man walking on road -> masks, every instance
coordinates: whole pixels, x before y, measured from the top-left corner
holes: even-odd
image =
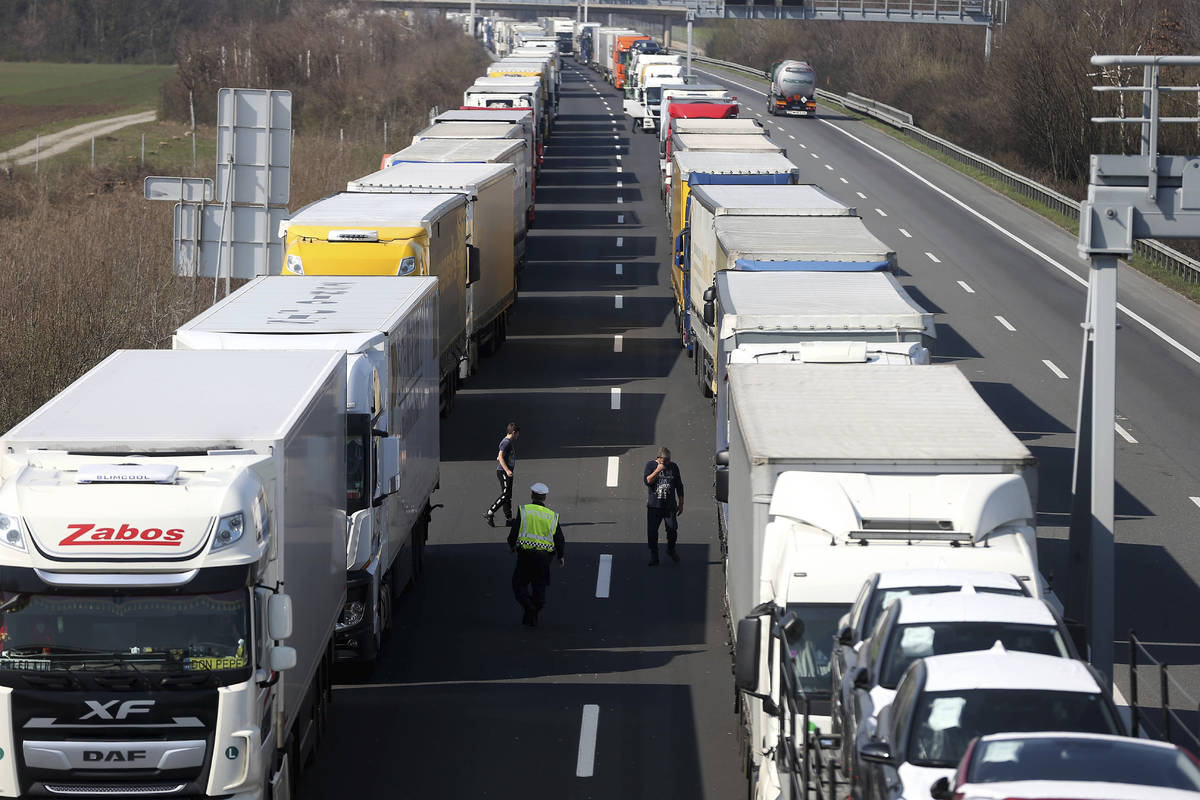
[[[551,560],[556,557],[561,568],[565,565],[565,539],[562,533],[558,514],[544,505],[550,489],[546,484],[539,482],[531,486],[531,502],[521,507],[515,519],[509,521],[510,532],[507,539],[510,550],[516,553],[517,561],[512,578],[513,595],[524,610],[522,624],[536,628],[538,614],[545,604],[547,587],[550,581]]]
[[[501,487],[500,494],[491,506],[483,515],[489,526],[495,527],[494,515],[497,510],[503,508],[507,525],[512,521],[512,512],[511,501],[516,455],[515,444],[520,432],[520,426],[514,422],[510,422],[507,426],[505,437],[500,440],[496,459],[497,463],[496,473]]]
[[[658,540],[660,523],[665,523],[668,556],[678,564],[679,560],[676,548],[678,530],[677,517],[684,511],[684,488],[679,468],[671,459],[670,449],[661,447],[656,459],[647,463],[644,472],[644,479],[648,490],[647,513],[647,542],[650,552],[649,566],[659,566]]]

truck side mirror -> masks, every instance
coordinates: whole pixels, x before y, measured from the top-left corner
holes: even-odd
[[[366,508],[353,513],[348,519],[347,558],[347,571],[365,568],[370,561],[374,552],[374,535],[372,509]]]
[[[853,687],[856,689],[866,691],[870,690],[872,685],[868,668],[862,667],[855,671],[853,682]]]
[[[297,654],[295,648],[288,646],[275,646],[271,648],[268,661],[270,670],[274,672],[281,672],[294,668],[297,663]]]
[[[267,629],[268,637],[273,640],[285,640],[291,636],[293,628],[293,622],[292,603],[289,595],[284,593],[277,593],[269,596],[267,610]]]
[[[386,436],[376,439],[379,457],[378,489],[383,494],[389,494],[396,490],[400,472],[401,448],[401,437]]]
[[[717,467],[714,476],[714,498],[716,502],[725,503],[729,503],[729,471],[727,467]]]
[[[471,285],[479,280],[481,275],[481,266],[480,251],[478,247],[473,245],[468,245],[467,250],[468,256],[467,285]]]
[[[727,448],[717,452],[714,458],[714,462],[716,467],[715,474],[714,491],[715,501],[723,503],[728,503],[729,491],[729,452]]]
[[[890,765],[894,763],[894,759],[889,745],[880,741],[870,741],[861,745],[859,749],[859,755],[865,761],[872,763]]]
[[[703,301],[707,303],[714,302],[716,298],[716,294],[715,287],[710,287],[705,290],[702,296]]]
[[[838,644],[849,647],[852,647],[854,643],[854,630],[849,626],[845,626],[840,631],[838,635]]]
[[[703,320],[704,324],[711,327],[715,321],[715,304],[711,300],[704,303],[702,311]]]
[[[770,688],[770,672],[763,648],[764,642],[769,642],[771,620],[770,616],[745,617],[738,622],[735,655],[735,685],[739,690],[756,697],[768,697]]]

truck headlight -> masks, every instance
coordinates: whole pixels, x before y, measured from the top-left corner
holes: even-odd
[[[339,619],[335,627],[339,630],[342,630],[353,627],[362,622],[366,608],[365,603],[361,601],[356,600],[346,603]]]
[[[244,514],[239,512],[219,517],[212,547],[214,552],[234,544],[242,538],[244,531]]]
[[[0,514],[0,544],[22,552],[26,552],[24,536],[19,518],[14,516]]]
[[[417,268],[416,258],[413,255],[402,259],[400,262],[397,274],[401,276],[412,274]]]
[[[302,264],[302,259],[299,255],[289,254],[286,258],[286,267],[289,272],[298,275],[304,275],[304,272]]]

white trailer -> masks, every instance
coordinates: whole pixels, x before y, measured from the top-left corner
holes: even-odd
[[[456,139],[442,138],[423,139],[388,157],[383,165],[384,169],[404,163],[444,163],[511,164],[515,170],[513,177],[513,227],[515,263],[519,266],[525,260],[527,232],[534,219],[534,194],[530,180],[532,176],[532,163],[529,152],[522,141],[509,139],[473,138]],[[361,181],[351,181],[351,191],[359,190],[354,187]]]
[[[472,267],[467,295],[467,326],[472,348],[485,355],[492,355],[504,341],[509,310],[516,300],[516,274],[514,220],[515,214],[513,182],[515,170],[512,164],[430,163],[403,163],[350,182],[347,187],[349,192],[376,193],[385,195],[459,193],[467,199],[467,243],[477,257]],[[477,363],[476,353],[471,353],[470,363]]]
[[[697,328],[716,334],[712,338],[697,336],[695,356],[701,391],[707,396],[716,393],[716,450],[728,448],[728,392],[724,390],[730,363],[927,364],[937,335],[932,314],[919,307],[891,274],[876,272],[749,272],[725,271],[717,274],[712,301],[705,301]]]
[[[295,278],[259,277],[179,328],[172,338],[176,350],[344,351],[346,360],[346,431],[345,440],[347,537],[346,562],[347,598],[336,628],[335,649],[337,659],[375,660],[393,618],[393,600],[420,575],[430,516],[431,496],[439,482],[439,430],[437,401],[437,278],[421,277],[400,281],[387,277]]]
[[[0,438],[0,604],[5,635],[0,646],[0,666],[9,677],[0,693],[0,796],[163,794],[164,785],[178,795],[245,800],[292,797],[297,772],[316,746],[331,702],[334,627],[343,609],[345,594],[345,358],[343,352],[188,352],[118,350]]]
[[[717,494],[720,527],[727,551],[727,600],[734,629],[744,617],[763,618],[763,603],[794,611],[802,624],[796,628],[819,649],[799,679],[810,699],[831,699],[830,664],[837,623],[853,602],[867,575],[882,568],[939,567],[999,570],[1017,575],[1035,596],[1049,597],[1049,589],[1038,571],[1035,529],[1036,481],[1034,456],[999,420],[954,365],[904,366],[733,364],[729,366],[730,417],[728,450],[718,453]],[[760,700],[752,698],[741,706],[753,767],[769,766],[761,777],[770,784],[770,759],[762,757],[778,737],[764,719]],[[830,733],[830,719],[817,712],[809,719],[819,733]],[[766,671],[769,656],[764,652],[759,666]]]

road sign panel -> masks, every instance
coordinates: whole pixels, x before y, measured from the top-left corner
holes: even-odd
[[[149,200],[166,200],[178,202],[209,202],[213,201],[214,187],[213,180],[208,178],[153,176],[147,176],[144,182],[144,188],[145,198]]]

